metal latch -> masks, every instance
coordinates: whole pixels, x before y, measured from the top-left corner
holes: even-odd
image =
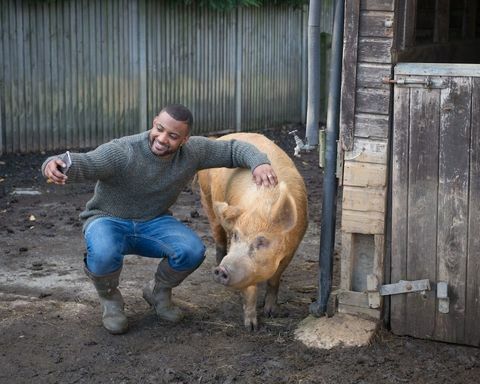
[[[379,290],[381,296],[400,294],[406,293],[419,292],[423,295],[427,290],[431,290],[430,283],[428,279],[419,280],[411,281],[401,280],[397,283],[393,284],[382,285]]]
[[[381,81],[385,84],[390,84],[409,85],[422,85],[427,88],[431,88],[433,85],[432,79],[429,77],[425,77],[427,78],[420,78],[398,79],[393,79],[385,78]]]
[[[422,87],[430,90],[433,89],[444,89],[450,86],[451,81],[452,80],[440,77],[422,76],[416,76],[414,77],[401,78],[397,79],[383,78],[382,81],[385,84],[394,84],[399,87],[403,87],[414,88]]]
[[[384,285],[379,286],[378,279],[374,274],[367,275],[367,289],[369,308],[380,308],[380,297],[390,295],[418,292],[424,294],[426,290],[430,290],[430,283],[428,279],[409,281],[401,280],[397,283]]]
[[[437,282],[437,293],[438,305],[438,309],[440,313],[449,313],[449,305],[448,288],[448,284],[445,282]]]

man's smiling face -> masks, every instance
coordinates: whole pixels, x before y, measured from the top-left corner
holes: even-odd
[[[178,121],[168,114],[167,112],[163,111],[153,120],[153,126],[150,131],[149,140],[151,150],[156,156],[168,158],[178,150],[189,138],[189,128],[187,122]]]

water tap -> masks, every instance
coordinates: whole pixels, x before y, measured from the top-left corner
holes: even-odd
[[[300,152],[303,150],[310,150],[309,146],[304,144],[304,143],[296,133],[299,131],[297,130],[293,130],[288,133],[289,135],[293,135],[296,145],[296,146],[294,149],[294,156],[296,157],[300,157]]]

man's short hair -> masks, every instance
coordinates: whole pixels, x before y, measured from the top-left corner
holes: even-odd
[[[164,107],[160,112],[160,113],[165,112],[167,113],[176,120],[179,121],[184,122],[188,125],[189,129],[191,129],[193,124],[193,116],[191,111],[185,106],[181,104],[172,104]]]

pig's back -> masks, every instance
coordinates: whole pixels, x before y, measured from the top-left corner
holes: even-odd
[[[235,133],[220,137],[219,140],[229,140],[234,139],[244,141],[253,145],[263,152],[266,153],[276,173],[279,183],[283,182],[287,184],[289,192],[297,203],[297,210],[300,215],[306,214],[306,190],[304,181],[296,168],[294,163],[288,155],[279,147],[273,142],[264,136],[256,133]],[[252,181],[252,175],[250,170],[246,169],[232,169],[223,168],[210,171],[219,172],[216,176],[224,180],[225,191],[217,191],[226,198],[222,200],[219,195],[213,200],[222,201],[227,201],[229,204],[238,205],[248,209],[254,208],[261,209],[261,205],[266,205],[268,206],[278,198],[279,188],[259,188]]]

